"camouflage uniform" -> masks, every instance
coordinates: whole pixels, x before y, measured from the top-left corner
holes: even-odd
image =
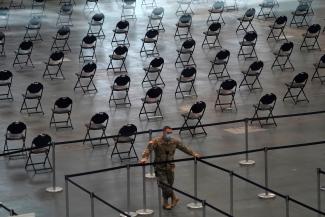
[[[176,149],[178,149],[190,155],[196,154],[190,149],[186,146],[182,144],[179,140],[173,138],[168,141],[161,136],[152,140],[142,154],[142,158],[148,159],[153,150],[155,154],[154,162],[158,162],[169,161],[174,160],[174,156]],[[155,165],[155,172],[158,182],[165,183],[172,186],[174,182],[174,172],[175,164],[171,163],[165,163],[163,164],[159,164]],[[173,190],[167,187],[161,186],[164,200],[166,200],[173,195]]]

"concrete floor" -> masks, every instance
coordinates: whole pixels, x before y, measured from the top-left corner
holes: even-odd
[[[132,104],[131,108],[119,107],[109,107],[108,103],[110,88],[116,76],[111,72],[106,72],[108,57],[113,51],[111,44],[112,30],[120,19],[121,5],[119,1],[99,3],[100,11],[105,14],[104,30],[106,39],[98,41],[96,52],[98,69],[94,80],[99,93],[86,95],[79,91],[72,91],[76,80],[75,73],[81,70],[82,64],[78,58],[80,43],[88,29],[88,22],[94,13],[83,12],[84,1],[77,1],[72,18],[73,26],[69,43],[73,52],[67,53],[62,67],[66,80],[51,80],[41,78],[45,68],[44,61],[48,60],[53,37],[57,30],[55,23],[59,6],[57,2],[48,0],[46,4],[46,15],[43,19],[41,33],[44,41],[35,42],[32,57],[35,68],[28,67],[22,69],[12,67],[14,52],[22,40],[30,13],[30,2],[25,1],[26,9],[11,10],[9,28],[6,32],[6,56],[0,58],[1,69],[11,70],[14,75],[12,90],[15,101],[1,101],[0,106],[1,121],[0,126],[2,136],[12,121],[19,120],[27,123],[27,142],[28,146],[36,135],[42,132],[50,134],[55,142],[83,139],[85,132],[84,126],[95,112],[105,111],[110,115],[107,135],[115,135],[121,126],[127,123],[134,123],[140,131],[150,129],[157,129],[165,125],[176,127],[181,126],[183,120],[180,114],[199,99],[208,103],[203,123],[209,123],[251,117],[254,111],[252,106],[265,93],[273,92],[279,97],[273,114],[287,114],[320,110],[324,110],[325,88],[316,80],[307,83],[305,91],[311,103],[302,102],[296,105],[289,101],[285,102],[281,100],[286,90],[284,83],[290,81],[296,73],[306,71],[311,78],[314,71],[313,64],[318,61],[325,48],[324,33],[319,40],[322,51],[300,51],[299,48],[305,29],[286,28],[286,34],[295,45],[292,60],[296,72],[271,70],[274,57],[271,51],[277,51],[282,42],[266,41],[268,27],[273,21],[255,20],[253,24],[258,33],[257,54],[265,64],[260,80],[264,89],[250,92],[244,87],[236,92],[237,112],[222,112],[214,107],[217,89],[222,81],[209,80],[207,76],[210,68],[210,62],[219,49],[202,49],[203,33],[207,28],[206,21],[212,1],[206,2],[195,1],[192,6],[195,12],[191,32],[197,44],[194,54],[198,72],[195,85],[199,98],[175,99],[176,79],[180,70],[175,68],[176,50],[183,42],[173,38],[177,17],[175,13],[177,5],[174,1],[156,1],[166,9],[163,21],[166,31],[161,33],[159,37],[158,48],[165,61],[162,77],[166,83],[161,104],[164,119],[152,121],[139,120],[138,115],[142,104],[141,99],[148,88],[141,88],[141,82],[145,74],[142,68],[148,65],[152,58],[140,58],[141,38],[145,35],[148,18],[152,8],[144,7],[138,1],[136,13],[138,19],[130,22],[130,46],[126,64],[131,81],[130,99]],[[47,216],[51,217],[64,216],[65,209],[64,193],[52,194],[45,192],[45,188],[51,186],[51,174],[34,175],[23,170],[24,160],[10,160],[0,157],[0,200],[18,213],[35,212],[37,217]],[[270,154],[270,187],[284,194],[288,194],[300,201],[316,207],[316,168],[323,166],[325,150],[321,146],[275,151]],[[291,144],[313,141],[323,140],[324,134],[323,114],[306,117],[279,119],[277,127],[260,128],[256,123],[251,126],[252,131],[249,135],[250,148]],[[64,175],[74,173],[120,165],[120,160],[109,157],[113,147],[104,147],[93,149],[89,146],[78,143],[63,145],[57,148],[57,174],[59,187],[64,185]],[[181,139],[191,147],[204,155],[218,154],[243,150],[244,144],[243,124],[233,124],[207,128],[208,136],[193,138],[185,133]],[[231,52],[228,68],[231,77],[239,83],[243,79],[240,71],[247,68],[252,61],[237,59],[238,45],[244,34],[234,32],[239,22],[235,19],[242,15],[247,8],[254,7],[259,10],[258,0],[239,1],[240,10],[225,12],[224,17],[226,23],[219,38],[222,46]],[[261,190],[241,181],[235,180],[235,216],[281,216],[285,214],[283,199],[261,201],[256,196]],[[125,209],[125,170],[81,178],[77,181],[121,209]],[[199,164],[199,196],[206,199],[219,208],[228,211],[228,175]],[[56,130],[48,127],[54,101],[60,96],[68,96],[73,99],[72,121],[75,129]],[[29,115],[18,113],[22,100],[22,94],[30,82],[41,81],[45,85],[42,103],[45,115]],[[231,157],[211,161],[263,184],[263,153],[250,155],[258,163],[252,168],[241,168],[237,162],[244,157]],[[71,216],[90,216],[89,197],[72,187]],[[192,162],[178,164],[175,186],[189,192],[193,189],[192,179],[193,173]],[[132,210],[141,208],[141,170],[137,169],[132,172]],[[182,201],[175,210],[169,212],[163,211],[164,216],[201,216],[201,211],[189,211],[184,205],[191,200],[181,197]],[[314,0],[313,7],[316,13],[309,22],[324,25],[324,12],[325,5],[322,0]],[[281,6],[275,10],[278,15],[286,14],[291,20],[291,13],[297,6],[297,0],[279,0]],[[155,182],[148,183],[148,207],[154,208],[157,214],[157,192]],[[114,211],[96,203],[96,216],[118,216]],[[309,216],[315,214],[295,205],[291,205],[292,216]],[[148,140],[147,136],[138,136],[135,147],[140,155]],[[208,217],[217,215],[208,209]],[[183,153],[177,153],[177,158],[186,157]],[[1,209],[0,216],[7,216]],[[8,5],[7,1],[2,1],[3,6]],[[4,135],[0,140],[4,142]]]

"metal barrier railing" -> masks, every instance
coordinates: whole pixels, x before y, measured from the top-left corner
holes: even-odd
[[[14,210],[9,208],[6,206],[1,202],[0,203],[0,208],[2,208],[8,212],[10,216],[13,216],[18,215]]]

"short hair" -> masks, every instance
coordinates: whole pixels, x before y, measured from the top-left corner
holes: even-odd
[[[164,126],[163,129],[163,131],[170,130],[168,129],[172,130],[173,129],[169,126]]]

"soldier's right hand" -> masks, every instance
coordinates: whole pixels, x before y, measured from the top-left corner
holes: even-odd
[[[147,163],[147,159],[145,158],[141,158],[143,159],[139,160],[139,163],[142,164],[146,164]]]

